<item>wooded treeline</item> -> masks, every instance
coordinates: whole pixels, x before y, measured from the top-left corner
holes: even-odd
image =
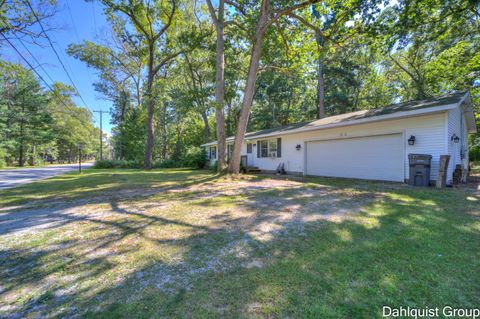
[[[9,166],[41,165],[47,162],[77,162],[81,151],[83,160],[97,158],[100,150],[100,130],[93,125],[92,113],[85,107],[76,105],[72,98],[78,94],[75,88],[53,80],[41,64],[27,47],[40,45],[40,40],[47,37],[47,31],[52,31],[49,20],[58,13],[56,0],[23,1],[6,0],[0,2],[0,167]],[[13,58],[7,56],[8,52],[16,52],[17,56]],[[104,154],[108,153],[108,145],[104,149]],[[22,64],[10,62],[22,60]],[[53,81],[47,82],[44,77]],[[42,76],[39,70],[44,71]]]
[[[55,161],[74,162],[78,161],[78,145],[82,144],[83,159],[95,158],[99,151],[99,129],[94,127],[91,113],[85,108],[76,106],[72,99],[74,93],[73,88],[61,83],[55,83],[52,87],[52,91],[46,90],[31,70],[19,65],[0,60],[0,168],[6,165],[11,166],[39,165],[49,161]]]
[[[145,168],[151,168],[153,161],[181,161],[185,154],[206,141],[219,140],[218,154],[225,154],[225,137],[235,135],[235,145],[228,170],[234,173],[239,169],[240,147],[245,131],[269,128],[362,109],[374,108],[401,101],[424,98],[457,90],[469,89],[476,108],[480,101],[480,6],[475,0],[407,0],[393,1],[371,0],[215,0],[95,0],[102,4],[110,26],[97,42],[73,43],[67,53],[83,61],[100,75],[95,87],[103,97],[112,101],[113,145],[115,158],[143,162]],[[225,170],[227,163],[221,158],[217,169]]]

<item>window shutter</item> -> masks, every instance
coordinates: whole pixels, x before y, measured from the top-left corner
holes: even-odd
[[[260,148],[261,142],[260,140],[257,140],[256,144],[257,146],[257,158],[260,158],[261,146]]]
[[[277,138],[277,157],[280,158],[281,156],[281,138]]]

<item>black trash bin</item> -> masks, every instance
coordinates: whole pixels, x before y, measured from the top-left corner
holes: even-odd
[[[428,154],[409,154],[409,185],[416,186],[425,186],[423,187],[429,186],[430,182],[430,176],[431,162],[432,156]]]

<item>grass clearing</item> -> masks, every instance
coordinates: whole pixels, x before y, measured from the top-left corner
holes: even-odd
[[[80,175],[73,173],[0,192],[0,316],[10,317],[165,318],[257,317],[332,318],[380,318],[382,305],[419,307],[452,305],[459,307],[477,307],[480,297],[480,252],[480,217],[479,194],[472,190],[413,188],[397,184],[315,178],[301,182],[252,176],[233,179],[202,171],[167,169],[148,172],[137,170],[89,170]]]

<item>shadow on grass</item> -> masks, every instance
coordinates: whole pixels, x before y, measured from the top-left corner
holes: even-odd
[[[27,298],[18,308],[6,311],[12,315],[38,315],[44,317],[67,317],[76,315],[95,318],[210,317],[292,317],[353,318],[380,317],[382,305],[416,307],[452,305],[466,307],[476,307],[480,290],[479,265],[479,221],[468,214],[479,210],[478,204],[466,201],[462,193],[451,191],[435,191],[406,188],[391,190],[379,184],[335,185],[335,181],[327,181],[330,185],[308,184],[273,190],[255,187],[240,194],[225,195],[220,192],[201,189],[175,193],[177,201],[190,204],[192,210],[208,207],[217,211],[204,226],[185,219],[161,217],[123,206],[115,199],[108,202],[112,210],[125,218],[111,220],[105,216],[83,216],[81,220],[65,220],[64,226],[73,221],[93,224],[83,235],[46,245],[48,235],[26,249],[0,249],[0,297],[5,299],[19,287],[39,289],[44,293]],[[181,235],[161,236],[150,230],[172,227]],[[114,271],[134,256],[138,262],[132,268],[120,273]],[[163,204],[167,195],[158,193],[147,199]],[[210,183],[215,178],[206,176],[190,183]],[[235,211],[246,211],[254,214],[238,215]],[[174,251],[166,257],[163,251]]]
[[[73,201],[85,198],[91,198],[105,193],[111,195],[116,192],[121,191],[127,194],[132,191],[139,188],[159,188],[170,185],[174,183],[179,187],[199,182],[199,179],[209,179],[214,180],[218,175],[212,173],[207,171],[184,169],[171,169],[153,170],[149,171],[132,169],[122,169],[102,170],[88,169],[81,174],[75,173],[69,173],[61,175],[48,179],[39,181],[14,188],[0,191],[0,207],[5,207],[17,205],[29,204],[34,200],[38,205],[44,202],[57,201],[61,203],[68,201]]]

